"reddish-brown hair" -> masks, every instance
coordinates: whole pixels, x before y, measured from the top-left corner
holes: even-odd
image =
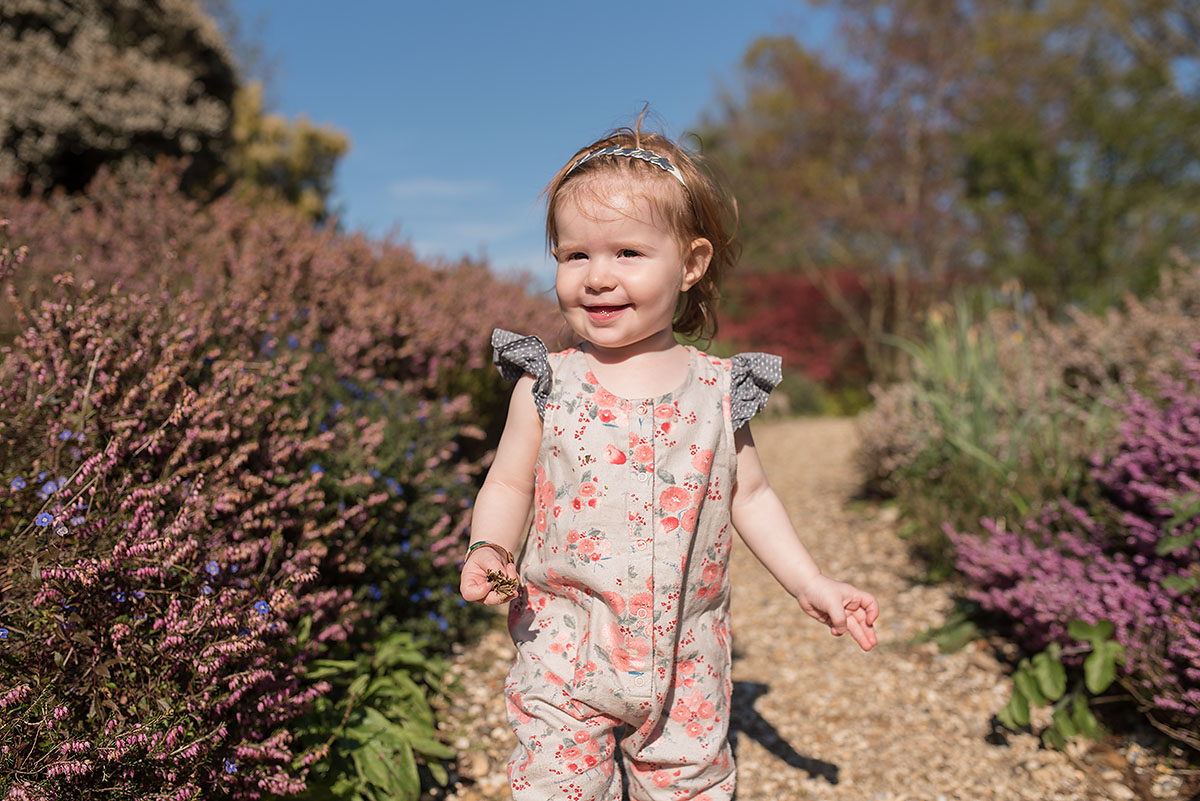
[[[686,150],[661,134],[641,131],[643,112],[634,128],[620,128],[576,152],[556,174],[542,193],[547,199],[546,237],[551,253],[555,251],[559,239],[555,216],[560,201],[591,192],[591,199],[604,203],[596,177],[615,177],[628,183],[633,191],[644,198],[686,248],[697,238],[705,238],[712,244],[713,255],[705,273],[681,298],[673,323],[673,330],[689,337],[711,338],[717,331],[716,307],[721,280],[736,263],[740,255],[740,244],[736,237],[738,218],[736,202],[714,177],[699,155]],[[643,148],[667,159],[680,171],[684,185],[671,173],[656,165],[637,158],[613,155],[596,156],[575,168],[576,163],[587,154],[609,147]]]

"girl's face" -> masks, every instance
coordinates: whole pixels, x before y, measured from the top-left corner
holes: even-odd
[[[701,279],[713,252],[708,239],[695,239],[685,248],[671,230],[661,223],[647,199],[632,196],[615,180],[610,187],[596,187],[602,191],[577,193],[560,199],[555,214],[558,239],[554,254],[557,262],[556,291],[563,316],[576,335],[611,355],[628,355],[673,344],[672,322],[679,296]],[[595,199],[596,195],[606,198],[603,204]]]

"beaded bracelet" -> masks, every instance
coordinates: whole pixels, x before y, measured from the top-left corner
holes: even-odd
[[[486,541],[477,541],[469,546],[464,557],[464,563],[469,559],[471,555],[475,550],[483,547],[487,547],[495,550],[503,556],[506,564],[515,562],[513,556],[506,548],[497,544]]]

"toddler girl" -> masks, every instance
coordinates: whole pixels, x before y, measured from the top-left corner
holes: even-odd
[[[764,476],[747,423],[781,378],[779,357],[753,353],[722,360],[678,343],[675,336],[711,334],[718,283],[737,257],[731,234],[737,210],[690,154],[660,135],[643,133],[624,128],[576,153],[548,185],[547,239],[557,263],[556,291],[562,314],[580,344],[551,354],[539,339],[498,330],[492,335],[496,362],[505,378],[517,380],[497,454],[477,499],[461,583],[463,598],[492,605],[509,601],[514,579],[521,582],[508,614],[517,657],[506,683],[507,708],[519,743],[508,768],[514,799],[614,801],[621,798],[621,775],[615,768],[616,729],[622,727],[631,799],[717,801],[732,797],[736,777],[727,738],[731,684],[728,565],[733,528],[806,612],[840,635],[848,631],[865,651],[875,645],[876,600],[869,594],[821,575]],[[533,518],[518,564],[513,560],[532,504]]]

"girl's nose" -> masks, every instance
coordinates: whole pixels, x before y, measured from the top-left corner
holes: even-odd
[[[610,266],[606,259],[590,259],[584,283],[585,287],[594,291],[600,291],[613,288],[614,280]]]

